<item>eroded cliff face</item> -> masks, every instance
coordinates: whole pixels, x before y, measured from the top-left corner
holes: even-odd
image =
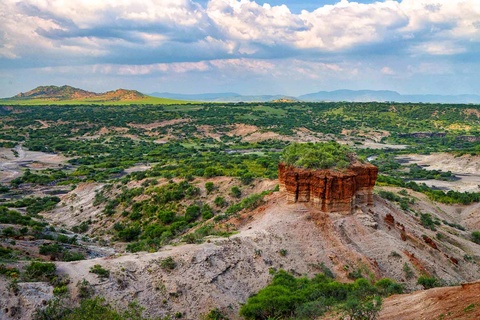
[[[373,205],[373,187],[376,181],[378,172],[378,168],[373,165],[355,162],[342,172],[329,170],[312,170],[299,168],[287,165],[283,163],[279,163],[279,175],[280,191],[287,191],[287,203],[304,202],[310,202],[325,212],[334,212],[349,213],[353,210],[355,205],[365,204],[369,205]]]

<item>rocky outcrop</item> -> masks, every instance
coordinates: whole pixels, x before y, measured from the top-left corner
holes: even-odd
[[[325,212],[334,212],[351,213],[356,204],[362,204],[373,205],[373,187],[376,181],[378,172],[378,168],[370,164],[364,164],[356,161],[343,171],[323,170],[312,170],[299,168],[287,165],[283,163],[279,163],[279,178],[280,190],[287,192],[287,203],[304,202],[310,202]]]

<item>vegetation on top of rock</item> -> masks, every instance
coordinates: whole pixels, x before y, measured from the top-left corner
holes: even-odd
[[[286,164],[307,169],[320,169],[339,168],[339,169],[348,167],[351,162],[350,158],[353,152],[346,146],[333,141],[329,142],[323,143],[294,143],[285,148],[282,155],[282,159]]]

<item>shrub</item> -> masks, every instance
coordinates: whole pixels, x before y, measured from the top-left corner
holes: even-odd
[[[414,274],[414,273],[410,266],[405,262],[402,269],[404,271],[406,279],[408,280],[412,278],[413,278]]]
[[[216,308],[214,309],[213,309],[207,314],[201,317],[203,318],[200,319],[205,320],[228,320],[228,318],[221,313],[221,311]]]
[[[207,220],[213,217],[213,210],[208,204],[204,204],[201,209],[201,215],[204,220]]]
[[[372,320],[376,319],[381,309],[382,301],[380,297],[376,296],[372,299],[365,301],[360,300],[356,297],[352,296],[348,298],[345,304],[342,305],[340,309],[344,315],[343,319],[362,320]]]
[[[66,285],[60,285],[62,286],[55,287],[53,291],[53,293],[55,296],[59,296],[64,295],[68,293],[68,290]]]
[[[375,286],[381,294],[383,296],[389,296],[393,294],[399,294],[403,293],[403,289],[402,285],[399,284],[390,279],[386,278],[383,278],[375,283]]]
[[[83,254],[76,252],[72,252],[66,251],[63,256],[63,261],[77,261],[85,259],[85,257]]]
[[[214,204],[218,207],[225,207],[227,203],[226,202],[225,198],[223,197],[217,196],[214,201]]]
[[[175,221],[176,215],[174,211],[170,210],[160,210],[158,213],[158,218],[165,224],[169,224]]]
[[[11,248],[0,246],[0,259],[9,259],[13,257],[14,256],[14,252]]]
[[[110,275],[110,271],[106,269],[104,269],[101,265],[97,264],[92,267],[91,267],[89,272],[92,273],[96,274],[98,277],[104,279],[104,278],[108,278]]]
[[[252,173],[248,172],[243,174],[242,174],[240,178],[241,183],[245,185],[249,185],[253,180],[254,179],[254,175]]]
[[[436,231],[436,225],[432,218],[433,217],[429,214],[423,214],[422,212],[420,219],[422,226],[433,231]]]
[[[85,233],[89,228],[90,221],[83,221],[80,225],[76,226],[75,225],[72,229],[73,232],[78,233]]]
[[[214,183],[209,181],[210,182],[206,182],[205,185],[206,190],[208,194],[212,192],[215,188]]]
[[[428,289],[436,287],[439,285],[438,280],[438,279],[424,275],[422,276],[420,276],[417,281],[417,284],[421,285],[425,288],[423,289]]]
[[[12,227],[8,227],[2,230],[3,236],[7,238],[9,237],[13,237],[17,235],[17,231]]]
[[[140,226],[136,225],[131,226],[127,227],[126,227],[122,230],[118,232],[118,236],[121,240],[129,242],[135,240],[139,238],[137,237],[141,234],[141,230]]]
[[[198,205],[189,205],[191,206],[187,207],[185,214],[185,221],[188,223],[195,221],[200,215],[201,209]]]
[[[92,296],[94,292],[93,288],[90,284],[86,279],[82,279],[82,281],[78,281],[76,285],[76,286],[78,289],[78,295],[80,299],[84,299],[88,298]]]
[[[476,231],[472,232],[471,236],[473,241],[474,242],[478,244],[480,244],[480,231]]]
[[[161,260],[160,263],[160,267],[165,270],[170,271],[175,269],[177,265],[173,258],[172,257],[168,257],[166,258]]]
[[[56,267],[54,263],[47,263],[34,261],[24,268],[24,273],[23,275],[26,281],[50,281],[55,275]]]
[[[241,192],[240,188],[237,186],[233,186],[231,189],[231,193],[230,193],[233,197],[240,198],[242,193]]]

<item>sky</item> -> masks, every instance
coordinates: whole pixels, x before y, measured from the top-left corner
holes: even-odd
[[[70,85],[98,93],[119,88],[135,89],[145,93],[158,92],[192,93],[231,92],[250,95],[273,94],[298,95],[326,90],[349,89],[392,90],[405,94],[480,94],[480,0],[401,0],[369,1],[325,0],[313,1],[291,0],[64,0],[0,0],[0,97],[9,97],[41,85]]]

